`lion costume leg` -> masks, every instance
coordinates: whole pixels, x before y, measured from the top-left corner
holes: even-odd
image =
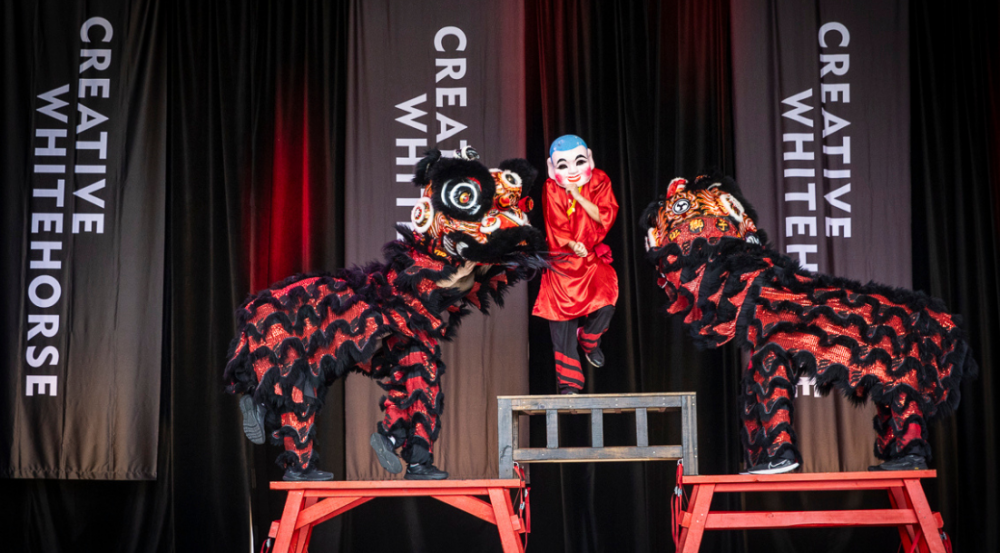
[[[796,461],[802,461],[796,445],[796,436],[792,426],[794,387],[795,380],[790,361],[779,348],[770,348],[766,346],[753,355],[742,380],[742,416],[745,430],[741,434],[748,468],[778,457],[791,453]]]
[[[286,468],[293,467],[298,470],[307,470],[311,467],[310,462],[314,460],[313,455],[314,414],[309,416],[304,420],[300,420],[295,413],[283,413],[281,417],[281,427],[276,435],[282,437],[285,453],[279,457],[279,462],[283,463]]]
[[[313,441],[315,434],[315,415],[321,402],[317,397],[318,390],[321,396],[323,391],[310,387],[305,391],[298,386],[290,386],[290,391],[276,385],[274,391],[276,397],[286,396],[286,400],[277,413],[280,417],[281,426],[271,435],[276,439],[281,440],[285,450],[277,459],[277,463],[286,469],[284,480],[296,481],[307,480],[331,480],[334,474],[317,469],[318,454],[313,450]],[[290,395],[291,402],[286,401]]]
[[[877,413],[874,419],[874,426],[878,435],[875,444],[875,454],[879,459],[888,460],[911,454],[921,456],[927,461],[931,461],[931,449],[927,440],[927,429],[923,412],[918,401],[905,391],[899,390],[893,395],[892,405],[881,405],[876,403]]]
[[[443,395],[440,388],[440,377],[443,370],[437,341],[429,337],[424,337],[424,343],[415,340],[392,337],[385,341],[389,354],[384,362],[390,359],[394,361],[382,375],[384,380],[380,384],[387,393],[381,400],[384,417],[378,428],[379,433],[390,438],[396,447],[401,448],[400,455],[408,464],[433,464],[433,444],[439,434]]]

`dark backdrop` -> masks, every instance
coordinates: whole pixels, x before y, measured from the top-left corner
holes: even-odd
[[[248,551],[280,512],[280,497],[265,490],[267,481],[280,476],[271,450],[250,447],[242,435],[235,399],[222,393],[219,375],[233,327],[232,310],[251,288],[299,270],[342,264],[343,209],[342,198],[347,8],[324,2],[187,2],[156,3],[157,41],[167,60],[167,288],[158,480],[147,482],[0,480],[0,534],[4,551]],[[727,1],[609,2],[581,0],[526,2],[528,158],[541,169],[549,140],[567,131],[585,136],[615,185],[622,211],[610,237],[622,295],[606,344],[609,366],[588,375],[588,392],[698,391],[702,473],[734,472],[739,462],[734,408],[739,357],[733,351],[699,352],[691,347],[678,323],[656,313],[662,300],[651,268],[641,259],[642,242],[635,226],[638,213],[673,175],[689,175],[711,165],[733,172]],[[959,551],[997,551],[997,395],[992,338],[1000,329],[997,268],[1000,51],[995,31],[1000,23],[997,7],[972,9],[973,2],[916,2],[910,7],[914,282],[963,314],[982,370],[979,380],[965,384],[960,412],[932,428],[939,479],[926,487]],[[673,486],[673,465],[648,463],[533,467],[531,551],[671,551],[668,499]],[[494,528],[427,500],[370,503],[322,527],[314,536],[312,551],[500,551]],[[852,533],[818,530],[707,534],[704,551],[893,550],[898,544],[893,529],[871,529]],[[547,331],[542,321],[530,320],[532,393],[549,393],[555,388]],[[324,412],[322,452],[326,465],[342,475],[342,420],[333,400]],[[9,49],[3,58],[4,86],[14,86],[18,63]],[[625,415],[606,421],[610,441],[615,428],[628,436],[633,422]],[[651,441],[672,440],[671,425],[657,424]],[[586,441],[586,430],[568,420],[568,439]],[[5,8],[1,29],[20,37],[8,18],[17,11]],[[292,214],[305,199],[309,224]]]

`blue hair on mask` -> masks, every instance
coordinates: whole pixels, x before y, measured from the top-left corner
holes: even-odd
[[[558,151],[567,151],[582,146],[586,149],[587,145],[585,141],[578,136],[569,134],[561,136],[553,141],[550,147],[550,158]]]

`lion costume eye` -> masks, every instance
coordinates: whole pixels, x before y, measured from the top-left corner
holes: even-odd
[[[743,222],[745,211],[743,207],[736,198],[729,194],[721,194],[719,197],[719,201],[730,215],[738,224]]]
[[[518,188],[522,187],[522,181],[521,177],[517,174],[508,170],[504,170],[502,174],[502,178],[509,186],[513,187]]]
[[[433,222],[434,210],[430,200],[426,197],[420,197],[411,211],[411,221],[416,231],[422,233],[427,232]]]
[[[461,180],[451,180],[445,183],[442,189],[442,199],[446,205],[468,213],[474,213],[479,207],[479,201],[481,190],[480,184],[474,179],[469,178]]]

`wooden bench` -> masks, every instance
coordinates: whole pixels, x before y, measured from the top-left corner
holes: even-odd
[[[940,515],[931,511],[919,479],[937,477],[934,470],[918,471],[823,473],[812,473],[769,475],[723,475],[683,477],[678,479],[678,485],[693,485],[689,506],[683,513],[677,551],[684,553],[698,552],[704,530],[868,526],[894,526],[898,528],[905,553],[918,546],[921,552],[942,553],[946,551],[940,530],[943,525]],[[710,508],[713,495],[718,492],[764,492],[787,491],[864,490],[883,489],[888,492],[892,509],[817,511],[714,512]]]
[[[515,396],[498,396],[499,478],[513,478],[515,463],[683,460],[685,474],[696,475],[698,465],[696,403],[695,392],[681,393],[639,394],[599,394]],[[649,445],[647,415],[649,411],[659,412],[680,411],[682,424],[682,443],[678,445]],[[636,420],[636,446],[604,447],[603,413],[618,413],[634,412]],[[560,414],[591,414],[591,447],[559,447],[558,416]],[[531,415],[546,415],[546,448],[522,448],[518,446],[520,414]]]
[[[522,487],[519,479],[501,480],[377,481],[305,482],[271,482],[271,490],[287,490],[288,494],[281,519],[272,523],[268,537],[274,540],[272,553],[303,553],[307,551],[313,527],[377,497],[405,497],[428,496],[450,505],[497,526],[504,553],[524,553],[519,534],[525,531],[513,509],[510,490]],[[489,496],[488,503],[474,496]]]

